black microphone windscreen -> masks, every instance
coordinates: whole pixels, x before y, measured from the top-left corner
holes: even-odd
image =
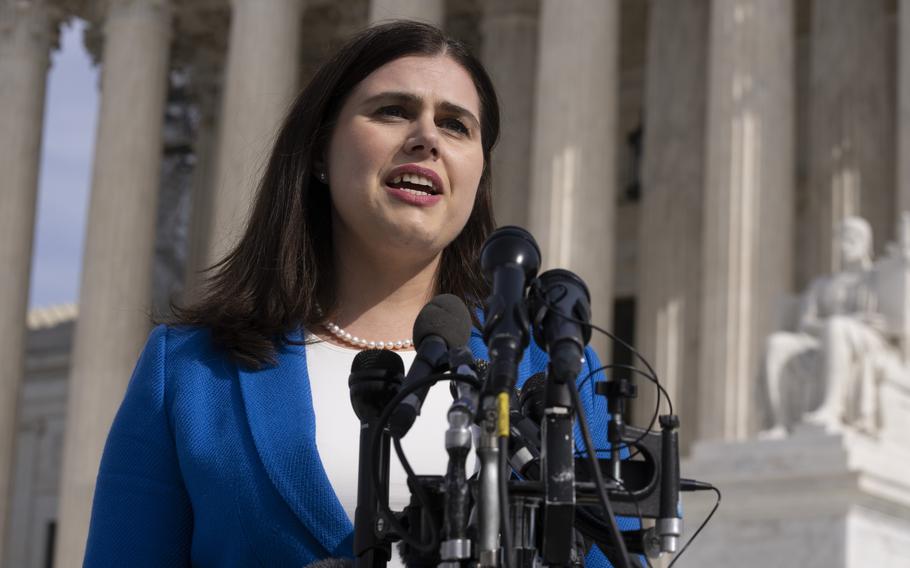
[[[351,373],[367,370],[384,370],[403,375],[404,373],[404,366],[402,358],[396,353],[390,350],[374,349],[359,352],[354,358],[351,367]]]
[[[539,372],[526,380],[520,390],[519,400],[522,414],[532,419],[535,423],[540,424],[544,416],[545,404],[545,395],[547,380],[545,372]]]
[[[430,335],[436,335],[442,338],[450,348],[467,344],[470,337],[471,325],[471,316],[463,301],[459,298],[451,294],[442,294],[433,298],[420,312],[415,321],[413,329],[413,337],[414,345],[419,347],[424,338]]]

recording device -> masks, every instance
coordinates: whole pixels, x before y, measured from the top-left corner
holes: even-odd
[[[660,514],[655,528],[660,539],[660,549],[669,552],[676,552],[679,538],[682,532],[682,521],[678,506],[680,486],[678,429],[679,425],[678,417],[670,415],[660,417],[662,444],[662,462],[661,481]]]
[[[376,519],[377,501],[380,497],[388,500],[389,442],[388,435],[383,434],[379,464],[372,464],[371,438],[378,425],[377,421],[383,410],[397,393],[401,385],[404,373],[403,361],[399,355],[390,350],[367,350],[357,354],[353,360],[349,379],[350,399],[356,415],[361,422],[359,450],[357,505],[355,511],[355,530],[353,547],[357,568],[368,568],[384,566],[391,556],[391,545],[378,539],[373,528]],[[371,476],[374,467],[379,467],[382,472],[382,495],[374,495]]]
[[[465,346],[470,336],[471,317],[463,301],[456,296],[449,294],[442,294],[435,297],[419,313],[413,328],[413,339],[417,349],[416,357],[407,374],[405,385],[412,384],[419,379],[448,368],[448,352],[451,347]],[[429,387],[425,387],[408,396],[395,410],[391,419],[391,434],[398,438],[403,437],[413,424],[429,391]]]
[[[490,353],[490,364],[485,393],[509,393],[515,384],[518,364],[529,340],[529,323],[525,301],[525,292],[529,283],[536,275],[541,263],[539,247],[530,233],[520,227],[506,226],[495,230],[483,245],[480,256],[482,269],[486,279],[491,285],[492,291],[486,306],[483,336]]]
[[[467,480],[466,461],[472,445],[472,426],[477,412],[478,398],[478,390],[467,383],[453,383],[455,400],[447,413],[449,427],[445,435],[445,447],[450,459],[444,481],[444,502],[445,514],[443,528],[444,539],[440,547],[440,567],[445,568],[458,568],[462,562],[470,561],[472,552],[468,529],[471,503]],[[476,365],[472,354],[466,346],[453,348],[449,353],[449,367],[455,374],[477,378]]]
[[[591,313],[589,291],[582,279],[572,272],[562,269],[552,269],[541,274],[537,281],[536,292],[529,297],[530,310],[533,320],[534,341],[550,354],[550,378],[560,382],[575,380],[581,370],[584,350],[591,337],[590,319]]]
[[[389,361],[369,365],[373,379],[360,378],[361,367],[352,366],[352,400],[364,427],[373,431],[361,439],[361,468],[355,529],[356,566],[385,566],[392,541],[403,540],[401,551],[408,566],[479,567],[583,566],[585,554],[595,542],[617,568],[640,565],[636,554],[657,555],[676,551],[683,524],[677,507],[680,487],[677,416],[662,416],[659,434],[622,423],[623,404],[637,392],[628,379],[597,380],[591,389],[595,395],[607,397],[611,418],[607,439],[590,437],[576,384],[584,367],[584,350],[591,337],[589,291],[577,274],[559,268],[538,275],[540,251],[530,234],[516,226],[495,230],[481,250],[481,267],[492,288],[486,305],[483,335],[491,362],[476,361],[467,346],[472,321],[465,305],[455,296],[439,295],[422,310],[413,328],[418,357],[403,381],[401,369]],[[403,512],[377,511],[376,502],[387,503],[389,434],[381,434],[386,425],[400,453],[399,439],[412,427],[430,387],[439,380],[450,380],[454,400],[447,413],[448,427],[443,441],[449,458],[445,475],[417,475],[408,470],[412,501]],[[519,363],[531,337],[549,356],[547,371],[528,378],[517,395],[514,391]],[[620,533],[614,515],[656,519],[655,527]],[[475,441],[479,470],[470,477],[465,463]],[[610,441],[609,457],[601,458],[598,448]],[[636,460],[620,460],[620,452],[634,452]],[[576,425],[581,427],[583,446],[575,443]],[[371,400],[355,399],[355,386]]]
[[[541,274],[529,299],[535,340],[550,355],[542,432],[544,443],[541,458],[544,477],[545,511],[543,518],[543,533],[542,552],[544,563],[566,565],[571,562],[575,541],[575,493],[574,434],[575,412],[568,383],[576,380],[583,366],[585,347],[590,339],[590,295],[584,282],[572,272],[561,269],[553,269]]]

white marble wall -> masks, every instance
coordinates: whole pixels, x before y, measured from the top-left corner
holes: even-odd
[[[44,568],[49,564],[48,547],[51,525],[57,521],[59,501],[59,491],[71,347],[74,321],[71,316],[62,320],[31,328],[29,332],[26,356],[26,375],[19,399],[19,415],[15,431],[16,447],[15,461],[12,471],[12,497],[10,502],[8,544],[2,559],[2,566],[22,568]]]

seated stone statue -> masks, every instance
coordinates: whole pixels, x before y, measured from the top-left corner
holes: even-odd
[[[841,270],[833,275],[818,278],[812,283],[802,299],[797,330],[793,332],[776,332],[769,337],[763,369],[770,406],[771,428],[762,433],[762,437],[782,437],[800,420],[822,426],[829,432],[848,427],[875,434],[880,424],[878,396],[880,381],[889,376],[908,376],[899,347],[900,333],[891,323],[904,317],[886,317],[880,309],[881,276],[871,262],[872,234],[868,223],[861,218],[852,217],[844,220],[834,239],[840,254]]]

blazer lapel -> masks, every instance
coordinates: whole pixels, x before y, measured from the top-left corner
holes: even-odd
[[[328,556],[349,556],[353,528],[328,479],[318,453],[315,441],[315,419],[307,371],[305,345],[288,345],[281,348],[276,365],[258,370],[239,369],[239,381],[248,421],[258,454],[271,481],[293,511],[315,538],[322,543]],[[299,340],[302,334],[298,333],[292,340]]]

